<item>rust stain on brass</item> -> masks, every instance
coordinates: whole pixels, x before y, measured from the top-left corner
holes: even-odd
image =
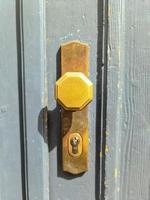
[[[78,174],[84,172],[88,170],[88,123],[87,112],[87,108],[82,109],[84,110],[72,112],[73,111],[64,111],[66,110],[62,109],[61,119],[62,117],[62,143],[63,149],[62,147],[63,161],[63,170],[74,174]],[[68,140],[70,136],[73,133],[79,133],[82,139],[82,152],[80,156],[74,157],[70,155],[68,145]]]
[[[71,110],[67,110],[63,108],[61,108],[61,121],[62,127],[61,125],[62,133],[62,162],[63,170],[70,173],[75,174],[83,173],[84,172],[88,170],[88,110],[87,106],[80,110],[73,111]],[[81,72],[85,75],[88,76],[89,57],[89,48],[87,44],[80,43],[79,41],[72,41],[61,46],[61,76],[65,74],[67,72]],[[73,136],[74,133],[78,133],[81,136],[82,140],[82,152],[79,153],[78,156],[74,156],[69,153],[70,149],[68,142],[69,138]],[[78,144],[81,145],[81,143]],[[81,151],[81,149],[78,150]],[[81,147],[80,145],[79,148]]]
[[[73,41],[71,42],[66,43],[62,45],[61,46],[61,75],[63,75],[67,72],[81,72],[87,76],[88,78],[89,73],[88,69],[89,63],[89,46],[86,44],[82,43],[78,41]]]

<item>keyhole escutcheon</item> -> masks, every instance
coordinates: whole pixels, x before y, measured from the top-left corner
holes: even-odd
[[[79,133],[71,133],[69,137],[68,146],[69,154],[74,157],[76,157],[80,156],[82,152],[82,147],[83,149],[82,144],[83,146],[82,142],[82,138]]]
[[[70,142],[70,143],[72,146],[72,152],[73,154],[77,154],[78,152],[78,146],[80,142],[80,140],[78,136],[76,136],[72,138]]]

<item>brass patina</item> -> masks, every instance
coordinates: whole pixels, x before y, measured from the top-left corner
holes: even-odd
[[[69,110],[80,110],[82,109],[92,100],[93,96],[93,85],[91,82],[83,73],[79,72],[66,72],[56,83],[56,98],[59,103],[60,104],[61,104],[64,109]]]
[[[88,170],[88,109],[87,104],[92,100],[93,96],[93,86],[90,80],[87,78],[89,74],[88,72],[89,60],[89,48],[87,44],[82,43],[78,41],[71,41],[73,42],[66,43],[61,46],[61,77],[56,83],[56,89],[55,93],[56,99],[61,106],[61,118],[62,140],[62,162],[63,170],[70,173],[75,174],[83,173]]]

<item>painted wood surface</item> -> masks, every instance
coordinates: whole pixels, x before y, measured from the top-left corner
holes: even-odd
[[[21,180],[22,182],[21,171],[21,160],[20,137],[20,131],[19,108],[18,80],[18,67],[17,45],[16,22],[16,0],[6,0],[4,1],[0,1],[0,16],[1,21],[0,30],[0,87],[1,85],[0,92],[0,200],[22,200],[22,185]]]
[[[100,155],[100,105],[101,83],[101,63],[102,35],[98,34],[98,28],[102,34],[102,5],[94,1],[85,0],[83,1],[78,0],[74,1],[67,0],[59,1],[49,0],[45,1],[23,0],[21,13],[22,19],[23,41],[22,40],[24,63],[25,92],[26,104],[26,130],[27,152],[27,191],[29,199],[34,200],[47,200],[51,199],[71,200],[84,199],[89,200],[94,199],[99,200],[100,190]],[[78,40],[89,44],[90,48],[90,79],[94,85],[94,99],[89,108],[89,171],[82,175],[78,176],[73,176],[62,172],[61,163],[61,148],[60,143],[61,139],[60,116],[60,111],[54,98],[54,89],[55,83],[60,74],[60,54],[59,49],[61,44],[72,40]],[[44,131],[43,110],[48,105],[48,134]],[[98,102],[95,101],[98,96]],[[99,44],[97,46],[97,40]]]
[[[0,81],[1,85],[0,104],[0,199],[5,200],[22,200],[22,184],[27,180],[27,198],[33,200],[47,200],[52,199],[71,200],[84,199],[89,200],[98,199],[97,188],[98,182],[96,170],[96,155],[101,152],[96,152],[96,134],[97,124],[96,111],[99,116],[101,115],[96,110],[96,87],[95,88],[95,99],[89,107],[89,130],[90,134],[89,171],[81,176],[75,177],[62,172],[60,166],[60,116],[59,109],[54,98],[54,84],[59,75],[59,68],[60,64],[59,53],[60,44],[72,40],[77,39],[90,45],[90,78],[95,85],[97,80],[100,84],[100,79],[97,79],[97,60],[101,64],[101,48],[97,46],[101,40],[98,36],[98,20],[101,15],[97,10],[98,6],[97,1],[82,0],[72,1],[68,0],[58,1],[51,0],[41,1],[22,0],[22,6],[20,11],[15,9],[18,1],[6,0],[0,3],[1,18],[0,35],[1,50],[0,59]],[[108,82],[107,118],[105,170],[105,200],[150,200],[150,178],[149,174],[150,162],[150,136],[149,132],[150,110],[149,100],[150,68],[149,69],[150,58],[149,54],[150,50],[150,2],[147,0],[140,1],[110,0],[108,5],[109,23],[108,54]],[[19,112],[22,105],[20,91],[20,87],[18,87],[18,78],[25,78],[24,93],[26,100],[24,113],[26,118],[25,128],[26,138],[23,138],[21,130],[22,123],[18,116],[23,117],[23,113]],[[20,138],[27,146],[27,159],[22,164],[27,161],[27,175],[26,180],[22,179],[21,172],[21,153],[22,141],[20,142]],[[47,136],[44,128],[43,115],[44,108],[48,105],[49,110],[48,114],[49,120],[49,131]],[[21,19],[22,38],[17,38],[18,24],[16,24],[18,13]],[[20,77],[20,64],[23,64],[24,74]],[[18,49],[18,39],[20,44],[21,49]],[[23,63],[19,62],[22,55]]]
[[[21,13],[22,17],[23,40],[22,47],[23,45],[24,67],[25,88],[26,106],[26,125],[27,165],[27,177],[26,175],[27,183],[27,195],[29,200],[49,200],[49,170],[50,172],[49,166],[48,147],[47,140],[47,136],[44,130],[44,123],[43,118],[44,109],[47,104],[47,98],[46,69],[45,36],[45,28],[44,1],[38,0],[37,1],[31,0],[23,0]]]
[[[141,1],[123,0],[118,0],[114,1],[109,1],[109,30],[108,53],[108,82],[107,123],[106,140],[107,144],[106,163],[105,200],[150,200],[150,172],[149,174],[150,166],[150,106],[149,102],[150,98],[149,88],[150,82],[150,17],[150,1],[148,0]]]
[[[46,56],[47,64],[48,86],[48,98],[49,118],[50,119],[49,126],[50,143],[49,164],[49,177],[50,199],[73,200],[81,199],[84,200],[91,200],[95,199],[95,145],[96,111],[96,86],[94,89],[94,99],[89,106],[89,143],[90,141],[89,150],[89,171],[83,175],[77,176],[70,175],[62,172],[61,163],[61,148],[60,143],[61,139],[60,124],[60,114],[59,109],[54,98],[54,85],[56,80],[60,74],[59,72],[60,68],[60,58],[59,49],[61,44],[73,40],[79,40],[82,42],[88,43],[90,47],[90,74],[89,78],[93,83],[95,87],[96,85],[97,55],[97,5],[96,1],[83,0],[83,1],[78,0],[76,1],[65,0],[61,1],[47,0],[46,3],[46,28],[47,58]]]

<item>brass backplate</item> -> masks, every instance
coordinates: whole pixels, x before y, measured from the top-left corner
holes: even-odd
[[[81,110],[74,111],[68,110],[61,108],[61,120],[62,128],[61,126],[62,132],[62,161],[63,171],[65,171],[74,174],[79,174],[84,172],[88,170],[88,110],[87,106]],[[61,76],[62,76],[67,72],[81,72],[88,77],[89,55],[89,46],[86,44],[82,43],[78,41],[71,41],[73,42],[66,43],[62,45],[61,46]],[[78,153],[80,154],[74,156],[69,153],[70,149],[69,151],[68,141],[71,136],[71,134],[74,134],[77,133],[81,136],[82,140],[82,153]]]

